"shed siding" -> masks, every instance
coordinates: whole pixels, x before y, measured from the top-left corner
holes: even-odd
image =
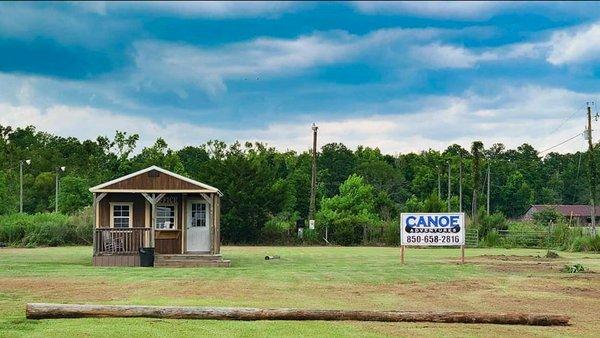
[[[102,189],[117,189],[140,190],[186,190],[201,189],[203,188],[191,183],[155,170],[151,170],[151,171],[137,175],[128,179],[121,181],[105,187]]]
[[[141,194],[113,193],[108,193],[100,202],[98,207],[99,217],[99,223],[96,227],[110,227],[110,202],[133,202],[133,227],[144,227],[146,223],[145,216],[146,216],[145,207],[146,200]]]

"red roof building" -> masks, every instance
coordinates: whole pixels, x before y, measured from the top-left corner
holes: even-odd
[[[571,224],[575,225],[586,226],[591,224],[591,214],[592,208],[588,205],[532,205],[522,218],[524,220],[533,220],[533,214],[534,214],[545,209],[553,209],[557,211],[563,215]],[[596,206],[595,211],[595,216],[598,221],[600,214],[600,206]]]

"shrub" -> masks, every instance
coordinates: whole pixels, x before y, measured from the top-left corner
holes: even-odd
[[[384,224],[383,233],[383,240],[386,245],[392,246],[396,246],[400,244],[400,224],[397,222],[387,222]]]
[[[74,233],[74,244],[92,244],[94,221],[94,213],[92,207],[86,207],[73,215],[69,217],[68,224],[72,229]]]
[[[505,245],[512,247],[544,247],[547,230],[540,226],[533,223],[523,222],[513,222],[508,225],[508,233],[505,239]]]
[[[503,214],[499,212],[488,215],[484,213],[480,213],[478,220],[479,224],[475,226],[479,231],[479,236],[485,237],[488,233],[494,229],[499,230],[507,230],[508,226],[507,220]]]
[[[535,223],[543,226],[547,226],[550,224],[564,223],[565,219],[559,211],[551,207],[547,207],[535,213],[534,212],[532,216]]]
[[[292,238],[296,234],[292,234],[295,228],[295,224],[299,217],[296,213],[292,214],[286,213],[280,213],[280,214],[273,216],[266,222],[264,226],[261,230],[261,234],[264,241],[271,244],[284,244],[289,243]]]
[[[496,229],[491,229],[493,230],[489,231],[481,241],[481,246],[488,247],[496,247],[501,246],[502,242],[502,238]]]
[[[573,251],[580,252],[585,251],[600,252],[600,235],[592,236],[588,236],[582,235],[584,236],[578,236],[573,239],[570,249]]]
[[[71,217],[57,213],[19,214],[13,214],[4,216],[0,216],[0,242],[5,242],[11,245],[31,247],[40,246],[55,246],[73,244],[90,244],[92,240],[93,216],[89,208]]]
[[[584,266],[580,264],[575,264],[573,265],[565,265],[563,269],[560,271],[567,273],[581,273],[586,271],[584,270],[586,270]]]

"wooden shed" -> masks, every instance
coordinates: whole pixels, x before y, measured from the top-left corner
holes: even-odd
[[[140,266],[140,248],[155,248],[155,266],[193,267],[198,266],[229,266],[230,262],[222,259],[220,252],[220,200],[222,193],[216,188],[155,166],[147,168],[91,188],[95,218],[93,264],[99,266]]]

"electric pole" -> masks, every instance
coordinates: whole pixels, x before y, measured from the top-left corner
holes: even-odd
[[[20,170],[20,213],[23,213],[23,164],[25,164],[29,165],[31,162],[31,160],[27,159],[29,160],[22,160],[19,162]]]
[[[59,189],[59,176],[61,171],[64,172],[66,167],[62,166],[61,167],[57,167],[56,172],[55,191],[55,212],[58,213],[58,207]]]
[[[491,182],[490,173],[490,162],[488,162],[487,175],[487,214],[489,217],[490,213],[490,180]]]
[[[463,211],[462,204],[462,198],[463,200],[462,193],[462,153],[460,154],[459,171],[459,212],[461,212]]]
[[[596,174],[594,156],[593,150],[592,131],[592,127],[591,108],[588,102],[587,109],[587,116],[588,122],[587,133],[587,137],[589,149],[590,183],[591,197],[591,214],[592,230],[592,234],[596,234],[595,224],[596,226],[595,213],[596,189]]]
[[[437,168],[438,170],[438,196],[441,201],[441,199],[441,168],[438,164]]]
[[[316,189],[316,182],[317,162],[316,164],[317,156],[317,132],[318,128],[313,122],[312,126],[313,134],[312,160],[312,166],[311,189],[310,195],[309,214],[309,222],[314,222],[315,207]]]
[[[447,162],[448,166],[448,187],[447,204],[448,212],[452,211],[451,210],[451,200],[450,202],[451,196],[451,165],[450,161]]]

